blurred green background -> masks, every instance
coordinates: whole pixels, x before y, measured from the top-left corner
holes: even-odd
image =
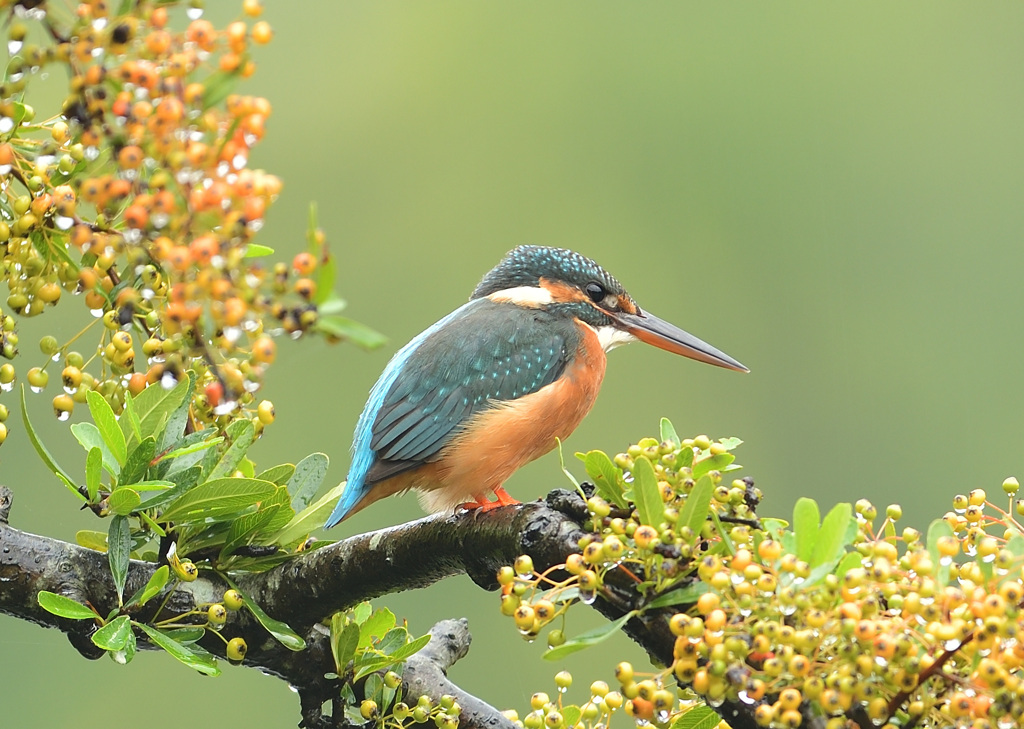
[[[314,342],[285,343],[265,389],[280,415],[253,455],[267,466],[321,449],[332,458],[332,483],[346,476],[350,435],[369,388],[395,349],[465,300],[479,278],[517,243],[571,247],[605,264],[644,307],[704,338],[752,367],[744,377],[636,344],[611,355],[602,397],[566,449],[615,451],[656,430],[660,415],[672,417],[680,433],[742,437],[738,459],[766,494],[761,514],[786,516],[797,497],[903,503],[906,523],[919,527],[948,509],[951,495],[981,486],[997,493],[1004,477],[1021,469],[1020,327],[1024,172],[1024,49],[1020,3],[864,3],[338,2],[266,3],[275,42],[256,51],[260,70],[241,90],[269,97],[275,110],[253,163],[283,177],[286,191],[270,213],[262,241],[288,256],[300,249],[308,202],[318,201],[322,225],[342,263],[339,286],[353,316],[390,335],[389,345],[371,354]],[[0,672],[5,726],[107,727],[114,713],[162,729],[194,721],[265,727],[297,724],[298,700],[280,681],[230,667],[220,679],[200,678],[164,655],[146,653],[128,668],[83,661],[60,635],[0,616]],[[594,678],[610,679],[617,659],[644,660],[624,637],[561,665],[547,664],[498,612],[497,597],[458,579],[383,601],[420,633],[441,617],[467,616],[476,639],[470,655],[452,669],[451,679],[500,707],[527,708],[529,693],[555,690],[550,676],[565,667],[576,675],[575,699]],[[14,526],[65,538],[94,523],[34,459],[17,424],[0,457],[4,483],[15,488]],[[420,516],[415,498],[378,503],[328,535],[337,538]],[[553,455],[516,474],[509,490],[524,501],[565,483]],[[47,419],[48,399],[37,398],[32,409],[52,450],[68,465],[84,460],[68,431]],[[233,17],[241,3],[218,0],[208,15],[218,22]],[[581,611],[567,628],[572,635],[596,623]]]

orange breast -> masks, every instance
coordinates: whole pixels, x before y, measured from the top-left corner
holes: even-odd
[[[442,451],[440,459],[418,478],[410,478],[407,484],[425,491],[421,499],[427,509],[434,512],[447,510],[474,497],[485,497],[522,466],[553,449],[557,438],[563,440],[571,434],[594,405],[605,372],[606,358],[594,328],[578,321],[585,334],[574,358],[557,381],[529,395],[480,411]]]

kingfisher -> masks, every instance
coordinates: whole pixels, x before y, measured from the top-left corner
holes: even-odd
[[[330,528],[383,497],[413,489],[419,490],[422,506],[435,513],[459,507],[488,509],[518,503],[501,486],[518,468],[548,452],[573,432],[594,404],[605,373],[607,351],[636,340],[700,361],[736,371],[749,372],[744,365],[702,340],[641,309],[614,277],[591,259],[570,250],[538,246],[519,246],[508,253],[478,284],[468,302],[415,337],[393,357],[374,386],[356,425],[348,481],[326,525]]]

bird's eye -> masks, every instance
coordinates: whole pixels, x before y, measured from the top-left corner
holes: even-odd
[[[590,282],[585,287],[585,292],[590,299],[594,302],[597,303],[601,302],[607,295],[606,289],[600,284],[596,282]]]

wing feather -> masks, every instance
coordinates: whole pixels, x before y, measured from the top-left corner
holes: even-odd
[[[434,331],[412,354],[404,365],[402,373],[385,396],[373,424],[370,445],[376,457],[370,476],[391,475],[437,458],[446,443],[473,414],[498,402],[512,400],[534,392],[553,382],[560,376],[579,343],[579,333],[573,323],[539,309],[518,308],[483,300],[459,318]]]

